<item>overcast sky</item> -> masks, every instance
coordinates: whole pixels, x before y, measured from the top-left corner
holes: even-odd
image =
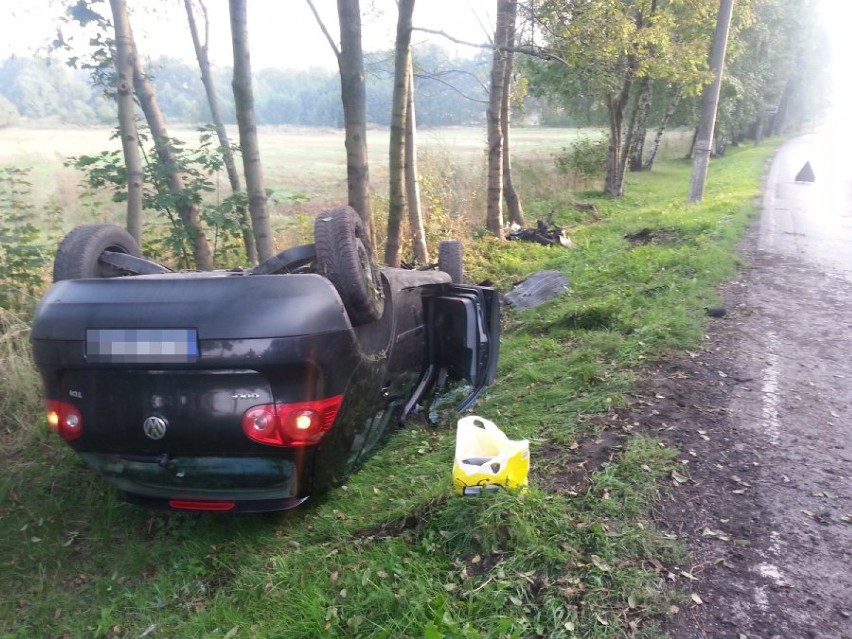
[[[248,0],[249,34],[253,67],[309,68],[318,66],[336,69],[336,61],[305,0]],[[182,0],[127,0],[128,7],[132,10],[131,21],[142,55],[154,57],[166,55],[195,60]],[[11,54],[28,54],[52,41],[61,23],[63,3],[57,0],[0,0],[0,60]],[[457,38],[485,44],[493,30],[496,0],[420,0],[416,6],[414,19],[416,26],[445,31]],[[396,5],[394,0],[362,0],[365,50],[392,49],[395,31]],[[210,50],[213,64],[230,65],[231,56],[227,0],[206,0],[210,15]],[[336,38],[338,33],[335,0],[314,0],[331,34]],[[473,56],[477,49],[456,46],[443,38],[440,43],[459,55]],[[62,28],[66,37],[74,34],[74,28],[67,26]],[[415,33],[414,42],[422,41],[430,36]],[[103,3],[103,11],[109,13],[108,3]]]

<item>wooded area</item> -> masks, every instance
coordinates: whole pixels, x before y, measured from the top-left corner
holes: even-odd
[[[203,0],[186,0],[187,36],[193,43],[199,68],[177,60],[146,58],[136,49],[131,27],[133,2],[85,0],[68,3],[69,24],[63,29],[99,29],[89,56],[72,58],[68,69],[57,62],[11,57],[0,66],[0,124],[51,118],[67,122],[118,121],[124,143],[124,167],[110,179],[118,197],[127,200],[127,225],[132,234],[141,234],[140,210],[157,202],[169,219],[185,262],[203,270],[214,267],[199,210],[204,189],[203,176],[190,170],[178,142],[168,137],[165,121],[211,123],[218,136],[219,159],[207,156],[206,174],[226,165],[233,196],[230,212],[248,263],[274,255],[256,127],[269,122],[345,128],[349,203],[362,217],[373,254],[377,249],[367,147],[368,125],[390,126],[388,205],[383,261],[395,265],[405,259],[426,262],[428,251],[417,189],[415,112],[417,125],[486,124],[487,197],[480,219],[491,235],[504,236],[504,202],[510,223],[523,224],[523,186],[512,179],[510,121],[538,126],[558,122],[603,125],[608,130],[602,191],[614,197],[623,195],[627,170],[650,170],[665,130],[675,125],[696,128],[696,166],[711,154],[722,155],[726,145],[796,130],[818,117],[825,103],[826,50],[821,49],[812,0],[740,0],[732,9],[729,47],[709,56],[717,16],[730,0],[641,0],[634,2],[575,2],[571,0],[495,0],[494,39],[489,43],[470,43],[472,58],[450,58],[435,44],[412,47],[412,35],[418,32],[415,0],[397,3],[397,35],[393,50],[364,53],[361,40],[362,9],[358,0],[337,0],[338,25],[325,25],[310,0],[319,27],[316,38],[325,38],[338,58],[339,72],[250,69],[245,2],[230,0],[234,68],[212,68],[207,55],[208,16]],[[154,146],[157,167],[141,170],[132,101],[141,109]],[[246,194],[243,189],[224,124],[238,122]],[[576,147],[563,161],[595,166],[589,148]],[[151,179],[159,195],[144,197],[138,182]],[[718,96],[708,102],[702,119],[700,98],[713,86]],[[407,232],[414,256],[401,253]],[[196,16],[202,17],[205,36],[201,37]],[[53,47],[62,51],[62,33]]]

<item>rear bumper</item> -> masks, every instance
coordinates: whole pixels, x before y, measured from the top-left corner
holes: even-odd
[[[233,507],[221,509],[233,512],[257,512],[288,509],[299,505],[309,497],[313,467],[313,449],[287,449],[294,454],[288,458],[274,457],[183,457],[125,456],[97,453],[79,453],[84,461],[108,480],[118,489],[124,500],[141,505],[180,510],[208,510],[207,508],[175,507],[171,502],[233,502]]]

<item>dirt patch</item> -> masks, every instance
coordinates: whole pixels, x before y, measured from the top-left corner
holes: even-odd
[[[664,626],[673,639],[730,637],[850,639],[852,632],[852,463],[848,420],[852,406],[852,328],[852,284],[799,262],[757,252],[754,232],[744,248],[750,267],[724,289],[727,311],[724,318],[709,318],[704,347],[682,360],[664,363],[651,370],[644,390],[620,416],[626,425],[660,437],[680,451],[681,469],[655,515],[659,523],[690,546],[695,564],[679,568],[695,578],[677,579],[686,601]]]

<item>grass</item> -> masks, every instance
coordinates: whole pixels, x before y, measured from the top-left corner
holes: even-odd
[[[573,251],[483,239],[466,242],[465,266],[472,281],[491,278],[502,291],[539,268],[560,270],[573,282],[568,291],[542,307],[521,312],[505,310],[499,379],[474,408],[513,436],[531,439],[531,488],[523,495],[501,493],[475,498],[454,497],[450,485],[455,423],[447,415],[436,428],[413,420],[342,486],[298,511],[269,516],[217,517],[149,512],[119,502],[108,487],[47,431],[38,414],[38,387],[27,359],[25,322],[5,317],[1,385],[4,474],[0,488],[0,558],[0,637],[286,637],[563,638],[658,637],[657,624],[673,602],[662,571],[686,561],[685,549],[655,528],[649,513],[671,471],[677,452],[654,440],[606,428],[607,418],[642,377],[643,364],[698,345],[702,335],[703,307],[717,301],[716,284],[735,273],[735,244],[753,215],[763,166],[773,149],[769,146],[734,149],[712,165],[704,204],[685,205],[690,166],[680,161],[663,162],[652,173],[629,176],[626,196],[618,201],[583,192],[572,197],[596,204],[598,213],[576,212],[567,198],[553,200],[557,222],[565,224],[579,249]],[[653,238],[642,244],[625,236]]]

